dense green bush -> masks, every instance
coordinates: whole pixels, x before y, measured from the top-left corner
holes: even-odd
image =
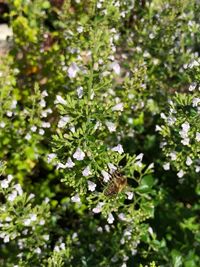
[[[200,263],[200,234],[199,219],[200,203],[199,199],[200,189],[199,173],[200,169],[200,104],[199,14],[200,6],[196,0],[153,0],[149,1],[81,0],[9,0],[9,18],[13,33],[12,44],[8,54],[2,57],[0,69],[0,129],[0,157],[1,163],[0,200],[0,266],[59,266],[99,266],[106,267],[151,266],[198,267]]]

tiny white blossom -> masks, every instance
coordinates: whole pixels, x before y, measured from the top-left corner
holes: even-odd
[[[45,224],[45,220],[43,219],[42,218],[39,222],[39,225],[44,225]]]
[[[122,154],[124,152],[123,148],[121,144],[116,145],[118,146],[112,148],[112,151],[119,152],[117,153]]]
[[[91,181],[87,181],[88,185],[88,190],[92,192],[95,191],[96,185],[95,183]]]
[[[77,92],[78,98],[82,98],[83,96],[83,87],[81,86],[77,88]]]
[[[200,172],[200,166],[196,166],[195,168],[195,172],[198,173]]]
[[[17,196],[17,191],[15,190],[10,194],[8,196],[8,200],[12,202],[13,201],[14,201]]]
[[[29,226],[31,223],[31,219],[29,217],[27,220],[26,218],[23,222],[25,226]]]
[[[45,235],[43,235],[44,240],[48,241],[49,239],[49,235],[47,234]]]
[[[69,168],[73,168],[75,165],[75,164],[70,157],[69,157],[65,165],[65,167]]]
[[[103,177],[103,181],[106,182],[108,182],[110,179],[110,174],[107,172],[103,170],[102,169],[101,173]]]
[[[128,200],[132,200],[134,195],[133,196],[133,192],[126,192],[126,193]]]
[[[120,74],[120,66],[115,60],[114,62],[110,64],[110,68],[118,75]]]
[[[45,132],[44,129],[39,129],[39,133],[40,135],[44,135]]]
[[[54,251],[59,252],[60,250],[61,249],[57,246],[55,246],[54,249]]]
[[[101,202],[99,203],[98,203],[96,207],[91,210],[95,213],[100,213],[102,210],[102,208],[104,204],[105,203]]]
[[[23,191],[20,184],[15,184],[14,187],[17,191],[20,196],[23,194]]]
[[[114,218],[111,212],[108,216],[107,221],[110,225],[111,224],[114,222]]]
[[[82,172],[83,176],[87,177],[88,176],[92,174],[91,169],[90,171],[90,166],[87,166]]]
[[[0,125],[1,128],[4,128],[6,124],[4,123],[6,122],[1,122]]]
[[[60,246],[61,250],[64,250],[65,248],[65,243],[61,243]]]
[[[113,108],[112,106],[112,111],[123,111],[124,106],[123,103],[120,103],[116,104]]]
[[[13,178],[13,175],[11,174],[10,173],[7,177],[8,182],[10,183]]]
[[[5,179],[1,181],[1,187],[6,189],[6,187],[7,189],[9,185],[9,181],[6,179]]]
[[[56,154],[55,153],[51,153],[47,155],[47,161],[48,163],[52,162],[52,160],[56,158]]]
[[[10,239],[9,235],[7,235],[5,236],[3,241],[5,242],[3,243],[7,243],[11,240]]]
[[[149,232],[152,237],[154,233],[153,234],[153,230],[151,226],[150,228],[149,226],[148,231]]]
[[[69,67],[68,70],[68,74],[69,78],[75,78],[77,74],[77,73],[79,70],[79,68],[76,63],[72,63]]]
[[[174,161],[175,161],[177,157],[177,153],[174,151],[170,153],[171,160]]]
[[[196,138],[196,141],[200,142],[200,132],[197,132],[196,135],[195,140]]]
[[[81,203],[81,200],[78,194],[74,195],[72,198],[71,196],[71,201],[75,203]]]
[[[58,123],[58,128],[64,128],[65,127],[68,122],[69,124],[70,118],[69,116],[61,116],[61,117]]]
[[[31,138],[31,136],[28,132],[25,137],[26,140],[30,140]]]
[[[136,155],[136,160],[142,161],[144,155],[145,154],[141,153],[137,156]]]
[[[184,171],[182,170],[180,170],[177,174],[178,177],[181,178],[184,176]]]
[[[77,29],[78,33],[82,33],[83,31],[83,27],[82,26],[78,26]]]
[[[37,128],[35,125],[31,127],[31,131],[34,132],[36,132]]]
[[[116,130],[116,125],[114,123],[110,122],[106,122],[106,125],[110,133],[111,132],[115,132]]]
[[[57,104],[61,104],[66,105],[67,102],[59,95],[57,95],[56,98],[55,102],[53,103]]]
[[[111,173],[112,173],[117,170],[117,167],[112,164],[113,163],[108,163],[108,166]]]
[[[13,113],[14,112],[8,111],[6,113],[8,117],[12,117]]]
[[[73,155],[74,158],[80,161],[84,159],[85,155],[85,153],[79,148],[78,147]]]
[[[185,138],[181,140],[181,143],[184,145],[189,145],[190,138],[189,140],[189,138]]]
[[[164,163],[163,165],[163,169],[167,171],[168,170],[170,170],[170,163],[166,162],[168,163]]]
[[[41,249],[39,247],[35,249],[35,251],[37,254],[41,254]]]
[[[197,85],[196,83],[192,83],[189,87],[189,91],[194,91]]]
[[[121,214],[118,214],[119,219],[123,221],[127,220],[126,219],[126,217],[124,213],[119,213]]]
[[[194,98],[192,101],[192,103],[193,107],[197,107],[200,102],[200,98]]]
[[[36,221],[37,219],[37,215],[35,214],[30,214],[30,220],[32,221]]]
[[[186,161],[186,165],[189,166],[193,163],[192,159],[188,156]]]

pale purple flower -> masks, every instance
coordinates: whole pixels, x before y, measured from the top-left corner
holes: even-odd
[[[72,198],[71,196],[71,201],[75,203],[81,203],[81,200],[78,194],[74,195]]]
[[[124,152],[123,148],[121,144],[118,144],[118,145],[112,148],[112,151],[119,152],[117,153],[122,154]]]
[[[163,169],[167,171],[168,170],[170,170],[170,163],[166,162],[168,163],[164,163],[163,165]]]
[[[108,216],[107,221],[110,225],[111,224],[114,222],[114,218],[111,212]]]
[[[68,122],[69,124],[70,118],[69,116],[61,116],[61,117],[58,123],[58,128],[64,128],[65,127]]]
[[[108,122],[105,123],[110,133],[111,132],[115,132],[116,130],[116,125],[113,123],[108,121]]]
[[[87,182],[88,184],[88,190],[92,192],[95,191],[96,185],[94,182],[88,180]]]
[[[77,88],[77,92],[78,98],[82,98],[83,96],[83,88],[84,87],[80,86]]]
[[[56,98],[55,102],[53,103],[57,104],[61,104],[66,105],[67,102],[59,95],[57,95]]]
[[[85,153],[79,148],[78,147],[73,155],[73,159],[74,158],[80,161],[84,159],[85,157]]]
[[[65,165],[67,168],[72,168],[76,165],[75,164],[70,157],[69,157]]]
[[[115,61],[110,64],[110,68],[118,75],[120,74],[120,64],[119,66],[118,62]]]
[[[188,156],[186,160],[186,165],[189,166],[193,163],[192,159]]]
[[[178,177],[181,178],[183,177],[185,173],[184,172],[183,170],[180,170],[177,174]]]
[[[91,169],[90,171],[90,166],[87,166],[82,172],[83,176],[87,177],[88,176],[92,174]]]
[[[101,173],[103,177],[103,181],[106,182],[108,182],[110,179],[110,174],[107,172],[103,170],[102,169]]]
[[[76,63],[72,63],[69,67],[68,70],[68,74],[69,78],[75,78],[77,74],[77,73],[79,70],[79,68]]]
[[[124,107],[123,103],[120,103],[116,104],[116,105],[112,107],[112,111],[123,111]]]

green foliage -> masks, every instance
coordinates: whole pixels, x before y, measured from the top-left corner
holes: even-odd
[[[200,147],[200,114],[199,27],[199,5],[196,0],[140,1],[61,0],[41,1],[9,0],[10,14],[10,25],[13,31],[12,45],[8,55],[2,56],[0,67],[0,157],[1,161],[0,200],[0,266],[50,266],[89,266],[115,267],[142,266],[174,266],[195,267],[200,265],[200,236],[199,221],[200,201],[199,161]]]

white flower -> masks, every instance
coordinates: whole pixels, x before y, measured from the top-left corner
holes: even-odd
[[[83,176],[87,177],[88,176],[92,174],[91,169],[90,171],[90,166],[87,166],[82,172]]]
[[[192,101],[192,103],[193,107],[197,107],[200,102],[200,98],[194,98]]]
[[[61,104],[66,105],[67,102],[59,95],[57,95],[56,98],[55,102],[53,103],[57,104]]]
[[[115,132],[116,130],[116,125],[114,123],[110,122],[106,122],[106,125],[110,133],[111,132]]]
[[[200,166],[196,166],[195,168],[195,172],[198,173],[200,172]]]
[[[83,96],[83,87],[81,86],[77,88],[77,92],[78,98],[82,98]]]
[[[39,133],[40,135],[44,135],[45,131],[43,129],[39,129]]]
[[[177,153],[174,151],[170,153],[171,160],[174,161],[175,161],[177,157]]]
[[[61,250],[64,250],[65,248],[65,243],[61,243],[60,246]]]
[[[111,212],[108,216],[107,221],[110,225],[111,224],[114,222],[114,218]]]
[[[39,225],[44,225],[45,224],[45,220],[43,219],[42,218],[39,222]]]
[[[8,188],[9,184],[9,181],[6,179],[5,179],[1,181],[1,187],[4,188]]]
[[[193,163],[192,159],[188,156],[186,161],[186,165],[189,166]]]
[[[117,153],[122,154],[124,152],[123,148],[121,144],[116,145],[118,146],[112,148],[112,151],[119,152]]]
[[[31,223],[31,219],[29,217],[27,220],[26,218],[23,222],[25,226],[29,226]]]
[[[73,168],[75,165],[75,164],[70,157],[69,157],[65,165],[65,167],[69,168]]]
[[[47,161],[48,163],[52,162],[52,160],[56,158],[56,154],[55,153],[51,153],[47,155]]]
[[[168,170],[170,170],[170,163],[164,163],[163,165],[163,169],[167,171]]]
[[[82,26],[78,26],[77,29],[78,33],[82,33],[83,31],[83,27]]]
[[[78,194],[74,195],[72,198],[71,196],[71,201],[75,203],[81,203],[81,200]]]
[[[10,194],[8,196],[8,200],[12,202],[13,201],[14,201],[17,196],[17,191],[15,190]]]
[[[103,181],[106,182],[108,182],[110,179],[110,174],[107,172],[103,170],[102,169],[101,173],[103,177]]]
[[[84,159],[85,155],[85,153],[79,148],[78,147],[73,155],[74,158],[80,161]]]
[[[6,124],[4,123],[6,122],[1,122],[0,125],[1,128],[4,128]]]
[[[3,243],[7,243],[11,240],[10,239],[9,235],[7,235],[5,236],[3,241],[5,242]]]
[[[187,122],[186,122],[181,125],[181,126],[183,130],[183,131],[188,132],[190,128],[190,124]]]
[[[49,235],[47,234],[45,235],[43,235],[44,240],[48,241],[49,239]]]
[[[33,132],[36,132],[37,128],[34,124],[31,128],[32,133]]]
[[[184,172],[183,170],[180,170],[177,174],[178,177],[181,178],[183,177],[185,173]]]
[[[114,62],[110,64],[110,68],[118,75],[120,74],[120,66],[115,60]]]
[[[194,91],[195,87],[196,89],[197,84],[196,83],[192,83],[189,87],[189,91]]]
[[[10,173],[7,177],[8,182],[10,183],[13,178],[13,175],[11,174]]]
[[[200,142],[200,132],[197,132],[196,135],[196,139],[195,137],[196,141]]]
[[[76,63],[72,63],[69,67],[68,70],[68,74],[69,78],[75,78],[77,74],[77,73],[79,70],[79,68]]]
[[[153,230],[151,226],[150,228],[149,226],[148,231],[149,232],[152,237],[154,233],[153,234]]]
[[[37,254],[41,254],[41,249],[39,247],[35,249],[35,251]]]
[[[36,221],[37,219],[37,215],[35,214],[30,214],[30,220],[32,221]]]
[[[100,213],[104,204],[103,202],[99,202],[96,207],[91,210],[95,213]]]
[[[13,100],[10,107],[11,109],[15,109],[17,104],[17,101],[15,100]]]
[[[64,128],[65,127],[68,122],[69,124],[70,118],[69,116],[61,116],[61,117],[58,123],[58,128]]]
[[[31,136],[28,132],[25,137],[26,140],[30,140],[31,138]]]
[[[156,131],[161,131],[163,129],[158,125],[156,125],[155,130]]]
[[[20,196],[23,194],[23,191],[20,184],[15,184],[14,187],[17,191]]]
[[[133,198],[133,192],[126,192],[126,193],[128,200],[132,200]]]
[[[112,106],[112,111],[123,111],[124,106],[123,103],[120,103],[116,104],[113,108]]]
[[[145,154],[141,153],[136,157],[136,160],[142,161],[144,155]]]
[[[113,173],[116,169],[117,171],[117,167],[112,164],[113,163],[108,163],[108,166],[111,173]]]
[[[184,145],[189,145],[190,138],[189,140],[189,138],[185,138],[181,140],[181,143]]]
[[[54,251],[59,252],[60,250],[61,249],[57,246],[55,246],[54,249]]]
[[[119,219],[123,221],[127,220],[126,219],[126,217],[124,213],[119,213],[121,214],[118,214]]]
[[[95,183],[91,181],[87,181],[88,185],[88,190],[92,192],[95,191],[96,185]]]

